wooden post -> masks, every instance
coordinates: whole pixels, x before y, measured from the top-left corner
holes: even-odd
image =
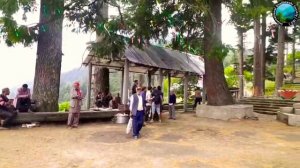
[[[162,69],[159,69],[159,87],[160,85],[163,91],[163,78]]]
[[[167,101],[170,95],[171,81],[171,75],[169,71],[168,76],[168,96]]]
[[[147,78],[148,76],[148,82],[147,80],[148,84],[148,87],[151,86],[151,73],[148,69]]]
[[[88,110],[90,109],[91,99],[91,88],[92,74],[92,65],[93,64],[89,63],[88,68],[88,78],[87,93],[87,106],[86,106]]]
[[[124,70],[123,85],[123,89],[122,102],[123,104],[127,104],[128,102],[128,91],[129,75],[129,62],[126,58],[124,65]]]
[[[244,96],[244,89],[243,72],[244,61],[243,54],[244,54],[243,49],[244,49],[242,45],[243,45],[244,41],[243,40],[243,32],[240,30],[238,30],[239,44],[239,48],[238,52],[239,56],[239,68],[238,72],[239,82],[239,99],[242,99]],[[264,56],[263,54],[262,56]]]
[[[123,97],[123,91],[124,77],[124,69],[122,69],[121,74],[121,90],[120,97]]]
[[[188,94],[188,73],[185,73],[184,80],[184,100],[183,105],[184,103],[183,108],[184,106],[184,112],[188,111],[187,110],[187,106]]]
[[[203,79],[203,83],[202,96],[202,104],[205,104],[207,100],[206,97],[206,86],[205,81],[206,77],[205,74],[203,74],[202,79]]]

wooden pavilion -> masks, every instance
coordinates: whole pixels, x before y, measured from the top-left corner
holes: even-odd
[[[163,76],[168,76],[169,87],[170,87],[171,77],[179,77],[184,78],[184,110],[187,111],[188,87],[188,81],[190,76],[195,76],[204,75],[204,62],[203,58],[195,55],[165,48],[154,46],[148,46],[141,49],[132,46],[128,46],[125,50],[124,54],[118,58],[114,58],[114,60],[107,58],[99,58],[91,51],[85,59],[83,65],[89,67],[88,76],[87,103],[87,108],[90,109],[91,99],[92,81],[93,71],[93,67],[98,66],[107,67],[108,69],[112,69],[122,71],[122,84],[121,95],[123,104],[127,104],[129,95],[128,91],[130,87],[129,84],[129,72],[147,74],[148,78],[148,86],[151,85],[151,75],[159,75],[159,85],[162,86],[163,82]],[[169,93],[170,92],[170,88],[168,88]]]

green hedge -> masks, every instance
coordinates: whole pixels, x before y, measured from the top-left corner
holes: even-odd
[[[69,111],[70,107],[70,103],[67,101],[65,102],[63,102],[59,104],[59,112],[65,112]]]

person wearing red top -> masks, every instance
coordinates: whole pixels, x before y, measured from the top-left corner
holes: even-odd
[[[70,94],[71,96],[70,107],[68,119],[67,126],[73,128],[77,128],[79,123],[80,112],[82,103],[83,96],[81,90],[80,91],[80,86],[79,82],[75,82],[73,85],[73,87]]]

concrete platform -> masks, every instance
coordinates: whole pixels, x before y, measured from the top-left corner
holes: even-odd
[[[19,113],[15,121],[16,124],[28,123],[33,122],[58,122],[67,121],[68,116],[68,112],[37,112],[33,113]],[[113,118],[115,114],[120,113],[124,113],[121,111],[82,111],[80,114],[80,120],[97,119],[106,119]]]
[[[216,106],[202,105],[198,106],[196,110],[196,116],[199,117],[209,118],[213,119],[224,120],[226,121],[232,119],[242,119],[246,117],[256,117],[253,111],[253,105],[242,105],[238,104],[236,105]]]
[[[288,119],[288,125],[292,126],[296,126],[300,127],[300,115],[293,114],[289,114]]]
[[[277,115],[277,119],[276,117],[277,120],[286,124],[288,124],[288,117],[287,113],[278,112]]]
[[[295,114],[285,113],[278,112],[277,116],[277,120],[284,123],[289,125],[292,126],[299,126],[300,128],[300,115]]]

